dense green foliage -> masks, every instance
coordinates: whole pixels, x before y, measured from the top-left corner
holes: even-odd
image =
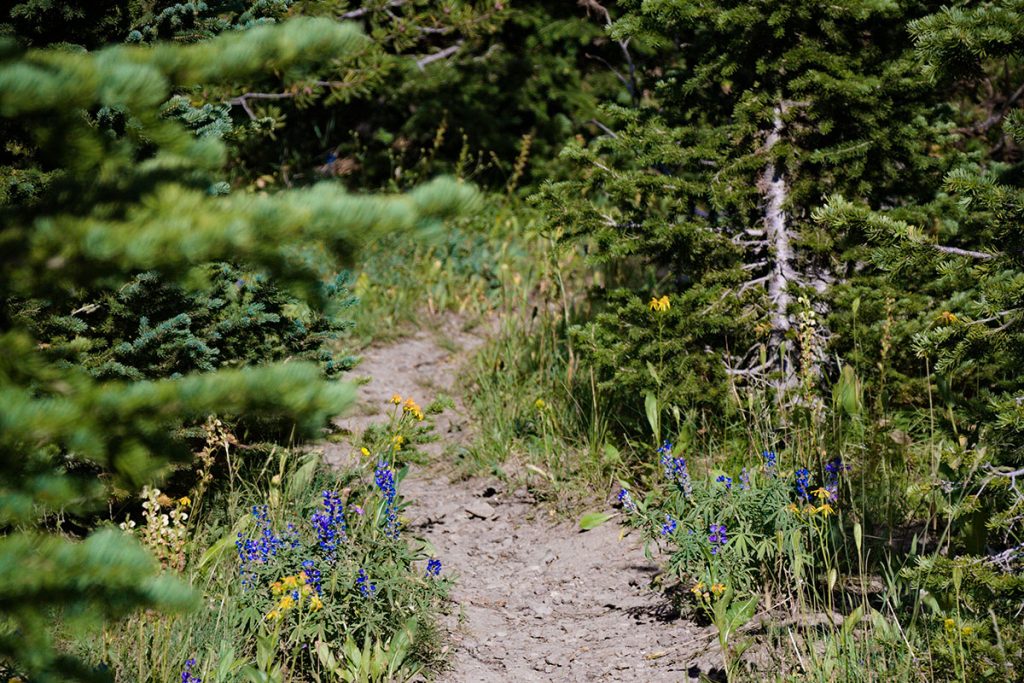
[[[591,327],[579,331],[579,343],[593,358],[606,387],[628,403],[657,383],[675,400],[721,407],[729,379],[749,384],[769,382],[783,390],[794,390],[802,373],[816,381],[827,363],[825,327],[801,338],[800,314],[827,314],[833,301],[832,285],[855,271],[860,236],[812,222],[812,211],[823,195],[838,191],[876,206],[925,199],[945,161],[927,152],[938,121],[928,116],[937,106],[935,89],[920,77],[905,23],[928,9],[922,5],[867,2],[827,5],[799,2],[624,3],[629,11],[613,26],[613,34],[657,46],[641,73],[650,96],[636,107],[612,109],[614,132],[568,147],[564,154],[580,170],[574,178],[545,186],[540,200],[561,240],[587,241],[597,262],[641,264],[645,270],[610,279],[606,316],[598,316]],[[656,335],[644,328],[643,306],[649,295],[670,295],[673,308]],[[666,355],[674,361],[654,378],[645,366]],[[642,291],[632,295],[613,289],[623,284]]]

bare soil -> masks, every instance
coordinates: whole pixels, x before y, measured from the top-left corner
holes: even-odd
[[[395,393],[416,398],[424,406],[441,392],[454,398],[457,407],[435,421],[440,441],[426,446],[432,462],[412,470],[400,490],[410,503],[408,529],[434,546],[447,574],[456,578],[448,627],[450,666],[437,677],[443,683],[479,683],[497,681],[689,681],[719,665],[713,631],[677,617],[669,604],[649,587],[658,566],[646,559],[636,540],[613,521],[585,533],[537,504],[525,489],[493,479],[454,480],[442,457],[447,445],[469,443],[473,426],[459,395],[458,373],[484,338],[462,330],[453,319],[434,332],[423,331],[388,346],[368,349],[354,374],[369,381],[360,389],[361,405],[338,424],[356,434],[379,418],[374,414]],[[343,460],[352,447],[328,447],[327,459]]]

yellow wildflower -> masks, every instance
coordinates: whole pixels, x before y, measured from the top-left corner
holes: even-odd
[[[809,515],[814,515],[817,511],[817,509],[812,505],[809,504],[805,507],[804,512]]]
[[[271,584],[272,593],[276,595],[281,593],[284,589],[282,584],[280,581],[276,581]]]
[[[311,599],[309,607],[310,611],[319,611],[323,606],[322,600],[317,596],[313,596],[313,598]]]
[[[396,405],[399,405],[402,401],[402,397],[397,393],[392,395],[390,402]]]
[[[403,410],[405,412],[413,415],[416,419],[421,421],[424,419],[424,415],[419,405],[410,397],[405,403]]]
[[[944,624],[945,630],[950,632],[954,629],[955,625],[955,621],[951,618],[944,619]]]
[[[968,636],[969,635],[973,632],[973,627],[969,626],[964,626],[961,630],[962,635]]]
[[[298,577],[294,576],[285,576],[282,581],[284,587],[289,588],[295,588],[299,585],[298,582]]]
[[[362,455],[368,457],[372,454],[370,452],[366,447],[362,447],[361,450]]]
[[[191,499],[187,496],[182,496],[178,501],[179,504],[184,507],[187,507],[191,505]]]
[[[400,450],[405,441],[404,437],[400,435],[393,435],[392,440],[394,450]]]
[[[699,582],[690,590],[695,596],[699,597],[703,590],[704,586],[703,582]]]
[[[823,514],[826,517],[836,513],[832,507],[829,503],[825,503],[817,508],[815,512]]]
[[[791,512],[797,514],[799,514],[800,510],[796,504],[794,503],[790,503],[787,507],[786,509]]]
[[[814,496],[821,500],[824,500],[830,497],[830,492],[823,487],[819,488],[812,492]]]
[[[716,596],[718,596],[725,592],[726,588],[723,584],[719,583],[714,583],[710,588],[711,592]]]
[[[269,620],[277,620],[281,618],[281,613],[277,609],[269,611],[266,618]]]
[[[278,607],[281,611],[285,611],[292,608],[295,603],[294,598],[290,594],[286,594],[286,595],[282,597],[278,605]]]
[[[670,302],[668,296],[663,296],[659,298],[653,296],[648,305],[651,311],[658,312],[667,312],[670,308]]]
[[[535,408],[538,410],[543,410],[546,406],[546,404],[544,400],[540,398],[538,398],[535,402]]]

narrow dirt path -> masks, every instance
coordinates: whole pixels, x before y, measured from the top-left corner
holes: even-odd
[[[354,374],[370,379],[360,390],[362,409],[338,423],[357,434],[376,419],[373,407],[384,406],[393,393],[414,397],[424,406],[440,392],[453,396],[457,408],[436,420],[440,442],[428,445],[433,464],[413,470],[400,487],[409,501],[410,531],[428,540],[436,549],[445,571],[458,579],[451,598],[455,604],[449,624],[452,666],[439,677],[440,683],[480,683],[502,681],[688,681],[715,660],[707,650],[711,632],[674,616],[648,585],[657,568],[644,555],[632,537],[620,538],[620,527],[612,522],[583,534],[571,524],[555,521],[522,490],[511,490],[498,480],[452,481],[443,462],[437,462],[447,442],[467,442],[472,428],[454,382],[461,365],[484,340],[461,330],[450,320],[438,333],[422,332],[388,346],[368,349]]]

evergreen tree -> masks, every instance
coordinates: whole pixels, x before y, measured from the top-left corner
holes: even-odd
[[[0,45],[0,113],[5,125],[19,128],[44,181],[27,200],[5,204],[0,221],[0,499],[0,662],[36,681],[105,679],[59,652],[50,629],[55,612],[79,619],[97,619],[141,608],[180,609],[193,603],[188,589],[158,574],[151,558],[122,533],[100,529],[80,543],[59,532],[61,519],[98,510],[112,486],[130,492],[157,476],[167,462],[189,458],[188,446],[172,437],[173,426],[214,413],[280,417],[294,421],[301,433],[311,434],[350,400],[352,389],[323,380],[319,369],[303,361],[207,372],[201,354],[181,362],[182,377],[128,381],[104,379],[107,375],[137,376],[132,373],[89,372],[67,360],[85,342],[70,336],[58,345],[40,344],[25,313],[32,306],[54,307],[90,291],[142,285],[155,273],[163,286],[194,293],[210,291],[211,261],[230,261],[265,274],[314,311],[328,311],[335,293],[329,278],[366,241],[393,230],[424,230],[469,203],[473,192],[454,181],[440,180],[398,197],[353,196],[331,182],[278,195],[230,193],[220,178],[226,147],[216,136],[198,137],[162,107],[173,93],[205,83],[227,85],[269,70],[286,75],[360,48],[367,39],[353,27],[323,20],[298,20],[277,26],[261,26],[191,46],[112,47],[93,52],[25,50],[8,41]]]
[[[577,142],[565,154],[579,165],[581,179],[547,186],[540,197],[562,239],[587,243],[596,261],[626,266],[628,290],[608,295],[609,312],[577,335],[608,381],[614,377],[631,401],[656,382],[644,365],[665,365],[658,380],[666,393],[679,403],[717,403],[725,396],[726,379],[772,384],[779,394],[789,394],[800,385],[815,391],[832,333],[826,324],[835,285],[854,274],[857,236],[825,228],[810,218],[825,193],[841,191],[878,207],[926,199],[943,164],[924,147],[931,137],[928,113],[936,105],[934,89],[920,78],[906,24],[927,11],[927,3],[851,2],[830,5],[800,0],[765,3],[734,0],[727,2],[625,2],[626,13],[612,26],[612,37],[658,48],[641,66],[644,100],[638,108],[610,108],[619,126],[589,143]],[[669,295],[672,307],[654,324],[643,306],[651,293]]]
[[[1024,390],[1020,378],[1024,370],[1024,297],[1024,152],[1023,86],[1024,2],[1009,0],[963,9],[946,9],[912,24],[916,45],[931,78],[957,101],[959,122],[953,132],[965,154],[963,162],[946,176],[943,189],[950,198],[935,215],[908,215],[892,211],[879,212],[845,197],[834,196],[816,217],[824,225],[866,235],[874,246],[873,261],[884,273],[889,286],[906,296],[916,296],[921,304],[905,344],[920,358],[927,358],[935,375],[939,403],[945,408],[938,422],[948,445],[941,467],[942,479],[966,482],[976,504],[951,513],[964,516],[957,535],[963,550],[1019,559],[1023,537],[1019,520],[1024,500],[1014,485],[1024,466]]]

